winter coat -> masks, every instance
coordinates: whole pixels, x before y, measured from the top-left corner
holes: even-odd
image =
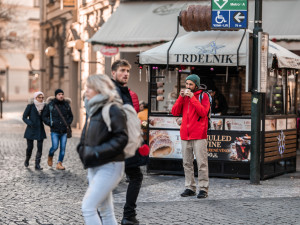
[[[28,104],[23,114],[22,120],[23,118],[23,120],[27,125],[24,135],[24,138],[31,140],[42,140],[46,138],[46,135],[43,122],[42,121],[42,117],[38,112],[37,108],[36,108],[34,103],[30,103],[32,104]]]
[[[207,139],[208,119],[208,113],[210,108],[210,104],[208,95],[204,93],[201,104],[199,100],[199,96],[203,90],[197,90],[192,98],[186,96],[186,97],[179,96],[172,108],[171,112],[174,116],[178,116],[182,115],[182,121],[180,129],[180,135],[182,140],[188,140]]]
[[[118,93],[123,101],[123,104],[129,104],[133,106],[134,107],[130,92],[130,89],[127,87],[122,86],[117,82],[115,80],[111,80],[115,83],[116,89]],[[141,164],[141,159],[140,155],[136,152],[135,156],[132,157],[125,160],[125,166],[126,168],[137,167],[145,164]],[[137,100],[137,104],[139,108],[138,96],[133,92],[136,96]]]
[[[128,104],[134,106],[132,100],[129,90],[129,88],[125,86],[121,86],[119,83],[114,80],[112,80],[114,83],[116,87],[116,89],[119,95],[123,101],[123,104]]]
[[[58,100],[54,97],[49,97],[46,101],[47,105],[46,105],[42,114],[42,118],[45,124],[51,127],[51,132],[59,133],[62,134],[67,133],[67,128],[60,115],[55,107],[55,105],[57,105],[66,121],[69,126],[71,124],[73,120],[73,116],[70,105],[71,100],[67,98],[64,99],[66,100],[60,101]],[[50,117],[50,106],[52,106],[52,112],[51,110],[52,116],[52,122],[51,124]]]
[[[130,95],[132,100],[133,106],[137,113],[139,112],[139,100],[137,94],[128,88]]]
[[[126,118],[125,113],[116,105],[112,105],[109,113],[111,121],[111,127],[112,131],[110,133],[103,119],[102,114],[102,107],[93,115],[89,119],[89,124],[88,131],[86,131],[87,123],[86,122],[82,132],[81,139],[79,145],[77,146],[77,150],[82,161],[84,151],[92,153],[88,155],[87,163],[84,165],[84,169],[92,167],[100,166],[107,163],[117,161],[124,161],[124,148],[128,141]],[[85,137],[86,132],[87,132],[87,136]]]

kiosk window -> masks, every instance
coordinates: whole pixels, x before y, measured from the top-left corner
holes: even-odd
[[[295,70],[288,70],[287,73],[287,113],[290,114],[296,114],[295,100],[296,96],[296,74]]]
[[[266,96],[266,100],[267,114],[272,115],[285,114],[286,109],[285,111],[286,93],[286,71],[284,70],[273,70],[269,72],[268,77],[268,82],[267,87],[268,85]]]
[[[151,112],[154,113],[168,113],[171,111],[172,107],[177,99],[178,98],[177,79],[178,74],[174,71],[170,71],[162,70],[158,71],[152,70],[152,73],[156,74],[161,78],[156,78],[152,75],[151,82]]]

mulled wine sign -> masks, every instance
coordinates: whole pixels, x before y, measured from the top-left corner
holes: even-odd
[[[224,131],[214,131],[213,134],[209,134],[207,140],[208,144],[207,148],[208,154],[209,159],[214,160],[238,161],[242,161],[246,162],[250,161],[250,152],[251,140],[251,136],[249,136],[247,132],[233,131],[228,132]]]

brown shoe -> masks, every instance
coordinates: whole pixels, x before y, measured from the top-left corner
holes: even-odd
[[[65,170],[65,166],[64,168],[61,162],[58,162],[56,166],[56,169],[59,170]]]
[[[48,161],[47,162],[49,167],[52,167],[53,163],[53,156],[48,156]]]

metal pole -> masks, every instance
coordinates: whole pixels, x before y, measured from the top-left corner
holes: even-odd
[[[6,70],[6,99],[5,97],[7,103],[9,100],[9,68],[7,65]]]
[[[250,184],[260,184],[260,148],[261,118],[262,97],[258,90],[258,82],[260,82],[258,79],[258,71],[259,67],[258,56],[259,52],[258,45],[258,33],[262,31],[262,0],[255,0],[255,14],[253,34],[253,52],[252,85],[251,111],[251,150],[250,173]]]
[[[82,85],[82,70],[81,72],[82,68],[82,50],[79,50],[80,57],[79,64],[79,90],[80,88],[79,93],[79,129],[81,129],[81,110],[82,112],[81,105]]]

